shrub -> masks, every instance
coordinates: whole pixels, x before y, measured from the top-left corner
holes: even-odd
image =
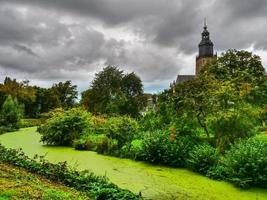
[[[32,127],[36,126],[40,126],[42,124],[42,120],[38,119],[21,119],[19,123],[19,127],[22,128]]]
[[[186,159],[188,156],[189,151],[192,149],[196,142],[194,138],[187,136],[183,136],[177,137],[173,140],[170,138],[169,131],[156,131],[152,133],[148,133],[144,138],[142,142],[143,143],[142,147],[141,154],[142,159],[149,162],[161,164],[165,164],[171,166],[180,167],[184,167],[186,162]]]
[[[54,115],[53,116],[53,117],[47,120],[44,124],[39,127],[38,126],[38,131],[41,135],[41,141],[47,144],[54,145],[71,145],[75,139],[79,139],[84,133],[88,132],[89,128],[91,125],[91,115],[87,112],[84,110],[80,108],[73,108],[69,110],[62,113],[58,113]]]
[[[240,187],[248,187],[255,186],[267,188],[267,143],[263,141],[257,139],[251,138],[251,139],[240,141],[234,144],[229,151],[225,154],[224,164],[226,172],[227,179],[234,183],[236,185]]]
[[[135,160],[139,160],[141,159],[142,145],[142,140],[138,139],[133,140],[130,144],[128,144],[124,145],[121,149],[120,152],[120,156],[126,158],[130,158]]]
[[[226,168],[222,162],[224,161],[220,160],[219,160],[218,164],[211,167],[207,173],[206,176],[216,180],[222,180],[226,179]]]
[[[202,144],[204,145],[199,145],[195,146],[189,154],[189,156],[187,160],[187,167],[192,170],[196,172],[198,172],[205,175],[209,172],[208,171],[218,163],[220,156],[219,152],[213,147],[207,144]]]
[[[103,138],[97,142],[97,146],[96,149],[97,153],[101,154],[110,155],[114,155],[114,156],[118,155],[118,142],[115,140],[107,138],[109,137],[105,137]]]
[[[105,131],[107,136],[118,141],[118,147],[120,148],[125,144],[132,141],[137,134],[138,132],[138,126],[137,122],[133,119],[129,117],[112,117],[108,119],[106,124]]]
[[[19,128],[18,123],[22,116],[22,108],[18,103],[16,99],[14,101],[13,98],[10,96],[8,96],[4,103],[3,103],[0,115],[0,126],[4,127],[8,130],[14,130],[18,128]]]
[[[93,126],[92,128],[92,132],[96,134],[101,134],[105,133],[105,127],[107,120],[105,117],[101,116],[92,116],[92,122]]]
[[[150,111],[146,113],[145,113],[143,117],[141,117],[139,121],[140,127],[143,131],[150,131],[161,130],[163,127],[164,126],[160,117],[161,116],[158,116],[154,111]]]
[[[255,123],[254,117],[252,117],[251,109],[247,109],[243,108],[241,109],[229,109],[228,111],[222,112],[218,112],[216,116],[211,118],[210,121],[210,126],[211,130],[215,133],[216,145],[219,149],[220,151],[224,151],[225,149],[229,148],[231,143],[238,139],[247,138],[251,136],[255,133],[254,127],[256,122]]]
[[[73,146],[75,149],[76,150],[94,150],[95,146],[95,143],[91,140],[89,139],[91,138],[80,138],[82,139],[78,139],[74,140],[73,145]]]
[[[11,132],[17,130],[12,128],[1,126],[0,129],[0,135],[6,133],[7,132]]]

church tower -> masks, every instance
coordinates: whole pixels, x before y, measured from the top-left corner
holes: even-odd
[[[199,74],[199,73],[203,66],[204,66],[209,63],[213,61],[217,58],[217,55],[214,54],[214,50],[213,49],[214,45],[210,39],[210,34],[207,29],[207,27],[206,18],[204,24],[204,29],[201,35],[202,35],[202,39],[200,43],[199,44],[199,54],[196,58],[196,69],[195,71],[196,75]]]

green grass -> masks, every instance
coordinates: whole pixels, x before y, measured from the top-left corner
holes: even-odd
[[[80,200],[90,200],[85,195],[73,189],[52,182],[39,176],[35,175],[24,170],[7,164],[0,163],[0,200],[22,199],[29,200],[35,199],[46,200],[71,200],[75,199]]]

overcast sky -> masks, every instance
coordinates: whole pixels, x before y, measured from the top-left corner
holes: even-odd
[[[88,88],[95,73],[108,65],[115,65],[127,72],[134,72],[141,77],[146,92],[156,92],[168,87],[170,82],[176,78],[177,74],[193,74],[195,69],[195,59],[197,52],[197,47],[203,27],[203,18],[207,17],[209,30],[211,34],[211,38],[215,45],[215,51],[221,52],[231,48],[250,50],[261,56],[265,67],[267,67],[267,0],[136,0],[0,0],[0,77],[2,82],[4,77],[8,76],[22,80],[28,79],[31,83],[46,87],[55,82],[70,80],[78,86],[80,92]]]

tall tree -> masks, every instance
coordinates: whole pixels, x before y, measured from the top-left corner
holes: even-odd
[[[10,130],[18,128],[18,125],[19,121],[23,114],[23,110],[21,106],[18,103],[16,99],[14,101],[10,94],[6,99],[2,106],[1,110],[0,119],[0,126],[2,126]]]
[[[209,65],[205,66],[203,70],[202,69],[202,74],[205,73],[213,76],[217,79],[223,81],[230,81],[240,88],[244,84],[254,84],[252,85],[259,84],[264,79],[264,75],[265,71],[262,65],[260,56],[255,55],[250,52],[242,50],[240,51],[234,49],[230,49],[224,53],[218,58],[216,62],[214,62]]]
[[[60,102],[61,107],[65,108],[69,108],[74,106],[75,102],[75,101],[77,98],[78,94],[77,90],[77,86],[72,84],[70,80],[64,82],[60,82],[58,83],[53,85],[51,89],[58,97]]]
[[[146,106],[147,100],[144,94],[143,93],[143,87],[142,83],[140,79],[136,74],[132,72],[132,73],[124,75],[124,76],[122,79],[122,91],[123,93],[126,97],[126,101],[122,107],[122,110],[123,114],[127,114],[131,113],[132,116],[138,116],[140,110],[141,110]]]
[[[61,107],[61,104],[58,95],[50,88],[42,88],[35,86],[36,94],[36,99],[34,102],[28,103],[25,104],[25,112],[26,116],[36,118],[34,117],[38,117],[41,113],[45,113],[56,108]]]
[[[82,93],[82,99],[81,103],[90,111],[94,113],[109,114],[122,114],[134,116],[137,116],[145,104],[145,100],[143,97],[143,87],[140,78],[136,74],[132,73],[125,75],[122,71],[115,67],[109,66],[100,72],[96,74],[95,78],[92,83],[90,88],[86,91]]]
[[[233,50],[229,50],[220,56],[216,62],[206,65],[195,79],[185,82],[176,86],[173,98],[174,105],[177,111],[177,116],[182,117],[186,116],[188,120],[197,122],[199,126],[205,130],[207,137],[214,136],[217,146],[222,149],[237,138],[246,137],[253,133],[253,128],[258,123],[256,119],[256,104],[252,102],[261,94],[261,96],[266,96],[266,84],[264,84],[264,68],[263,68],[259,57],[249,52]],[[261,98],[261,104],[262,104],[267,101]]]
[[[13,98],[15,98],[19,101],[17,102],[24,104],[28,102],[34,102],[36,97],[35,95],[36,91],[33,86],[29,86],[29,81],[25,81],[19,82],[15,79],[12,79],[8,77],[6,77],[3,84],[0,84],[0,90],[1,98],[0,98],[2,101],[6,99],[9,95]],[[4,102],[0,102],[1,104]]]

